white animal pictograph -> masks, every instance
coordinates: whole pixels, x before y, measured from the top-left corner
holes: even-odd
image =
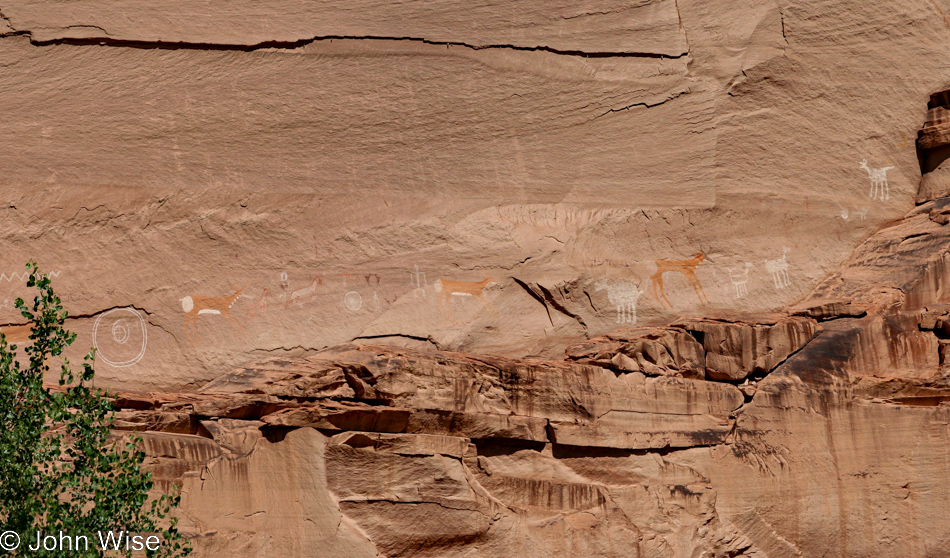
[[[303,305],[302,299],[307,296],[309,296],[310,303],[315,299],[317,286],[323,284],[321,276],[316,276],[313,280],[310,285],[304,288],[293,291],[290,295],[290,297],[286,302],[286,307],[290,307],[291,304],[295,304],[299,306]]]
[[[872,168],[868,166],[866,158],[858,166],[867,171],[871,182],[871,187],[869,196],[872,200],[877,199],[883,201],[889,199],[889,189],[886,172],[894,168],[893,166],[881,168]]]
[[[786,257],[788,249],[783,247],[783,258],[772,260],[767,259],[763,262],[767,272],[770,273],[773,279],[773,283],[776,289],[783,289],[790,286],[790,280],[788,272],[788,265]]]
[[[745,268],[733,269],[728,269],[729,274],[736,291],[736,298],[741,298],[748,294],[747,285],[749,277],[749,272],[753,265],[753,264],[746,262],[745,264]]]
[[[616,307],[616,319],[617,323],[625,323],[636,324],[637,320],[636,306],[639,298],[643,293],[638,284],[627,281],[617,282],[619,283],[610,284],[606,278],[594,284],[596,291],[606,290],[609,302]]]
[[[839,216],[844,220],[847,221],[852,217],[859,218],[862,220],[865,220],[867,216],[869,209],[868,207],[860,208],[854,208],[849,213],[849,208],[843,206],[839,203],[836,202],[840,210]]]

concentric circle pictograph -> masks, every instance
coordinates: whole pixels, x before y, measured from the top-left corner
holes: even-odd
[[[146,321],[135,308],[128,307],[109,310],[98,316],[95,323],[93,333],[93,345],[96,350],[97,359],[113,367],[126,367],[138,363],[144,356],[147,345],[147,330]]]

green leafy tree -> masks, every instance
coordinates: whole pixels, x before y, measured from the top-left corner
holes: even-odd
[[[26,285],[38,291],[30,306],[18,298],[15,306],[32,325],[31,343],[23,348],[28,364],[17,359],[17,348],[0,335],[0,531],[13,531],[22,539],[18,549],[11,549],[13,538],[0,539],[0,554],[11,556],[68,556],[95,557],[107,555],[100,547],[98,533],[157,535],[161,540],[157,550],[145,550],[145,556],[186,556],[192,549],[175,527],[177,520],[168,513],[178,505],[180,496],[161,495],[157,498],[148,498],[153,485],[150,472],[141,469],[145,455],[140,437],[115,436],[111,429],[115,413],[110,394],[91,385],[94,375],[94,349],[87,356],[76,374],[63,353],[77,338],[63,327],[67,314],[53,290],[48,275],[40,274],[34,261],[26,265],[29,276]],[[47,535],[88,536],[88,549],[39,549],[33,552],[27,547],[36,545],[37,531]],[[43,385],[52,361],[61,364],[59,387]],[[110,549],[108,556],[132,556],[134,546],[123,540],[118,551]]]

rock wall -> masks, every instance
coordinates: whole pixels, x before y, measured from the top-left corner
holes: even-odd
[[[83,345],[100,348],[99,378],[118,388],[193,389],[231,368],[276,351],[314,350],[351,340],[522,357],[559,358],[565,345],[633,325],[663,325],[683,315],[738,319],[778,310],[799,299],[840,266],[857,244],[914,205],[921,175],[913,138],[927,117],[928,98],[949,80],[946,44],[950,36],[945,0],[772,2],[668,0],[527,4],[394,3],[228,2],[12,1],[1,4],[0,175],[6,202],[2,207],[0,301],[16,296],[13,278],[31,256],[56,275]],[[481,300],[436,290],[440,280],[475,283],[488,278]],[[888,189],[872,190],[871,170],[884,169]],[[0,307],[0,326],[18,322],[8,303]],[[129,336],[111,334],[116,322]]]
[[[866,1],[624,0],[499,5],[491,2],[184,2],[11,0],[0,4],[0,185],[5,195],[0,210],[0,332],[22,343],[29,333],[10,303],[22,293],[22,264],[33,257],[53,276],[79,336],[72,357],[97,348],[97,384],[119,390],[120,429],[141,431],[160,487],[183,486],[182,523],[202,556],[622,556],[627,557],[942,556],[948,543],[948,375],[950,308],[947,250],[950,3],[945,0]]]
[[[925,204],[862,243],[846,266],[785,315],[753,323],[704,319],[683,320],[664,327],[621,329],[568,348],[564,360],[513,359],[475,354],[355,344],[338,345],[304,357],[268,357],[221,376],[193,394],[121,394],[119,428],[143,432],[161,487],[183,486],[183,524],[203,556],[239,551],[253,555],[334,556],[599,556],[678,557],[941,556],[950,533],[950,522],[940,512],[949,502],[950,375],[946,355],[950,302],[943,288],[950,227],[934,222]]]

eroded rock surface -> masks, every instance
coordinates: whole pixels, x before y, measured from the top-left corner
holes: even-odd
[[[0,303],[22,295],[21,264],[34,257],[55,276],[79,335],[75,360],[94,344],[99,351],[98,380],[117,389],[194,390],[227,371],[268,355],[307,352],[354,341],[511,357],[560,358],[565,347],[621,328],[664,327],[683,316],[755,321],[802,299],[877,228],[902,218],[919,191],[921,166],[913,139],[927,118],[928,100],[950,80],[946,0],[766,2],[753,6],[745,0],[530,2],[505,7],[493,2],[9,1],[0,6]],[[922,146],[940,152],[943,98],[935,94]],[[456,296],[436,286],[488,281],[477,297]],[[25,325],[10,304],[0,304],[0,330]],[[129,337],[111,335],[127,324]]]
[[[740,381],[753,374],[767,373],[811,340],[819,329],[815,320],[803,317],[790,317],[762,323],[734,323],[704,319],[693,319],[677,321],[673,326],[682,328],[700,340],[705,351],[706,375],[709,379]]]
[[[203,557],[239,550],[251,556],[304,555],[316,544],[326,556],[632,556],[651,557],[936,556],[950,530],[950,522],[934,514],[950,497],[945,456],[950,422],[950,300],[945,292],[945,228],[928,219],[924,205],[862,244],[846,266],[785,314],[748,322],[685,318],[667,327],[621,329],[568,348],[564,360],[525,359],[350,343],[295,357],[267,357],[219,377],[192,394],[119,394],[120,428],[140,431],[161,487],[183,486],[182,524]]]
[[[637,328],[639,329],[613,331],[606,335],[567,348],[567,359],[626,372],[639,372],[649,376],[668,375],[702,379],[705,377],[706,357],[703,346],[692,336],[679,328]]]

